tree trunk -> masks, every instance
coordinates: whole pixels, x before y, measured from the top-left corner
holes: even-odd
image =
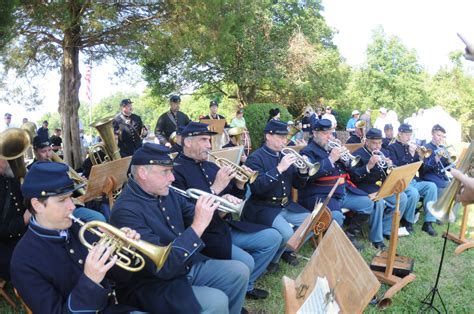
[[[82,163],[81,146],[79,127],[78,111],[80,106],[79,99],[79,90],[81,82],[81,75],[79,71],[79,60],[80,34],[81,30],[78,21],[80,12],[77,7],[71,4],[70,12],[72,19],[76,23],[71,23],[71,27],[67,28],[64,32],[63,47],[63,59],[61,69],[61,76],[59,98],[59,113],[61,118],[62,136],[64,148],[64,159],[71,167],[76,168],[80,167]]]

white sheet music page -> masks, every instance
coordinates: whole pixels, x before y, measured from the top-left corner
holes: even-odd
[[[297,314],[337,314],[341,311],[334,297],[334,293],[329,287],[326,277],[317,277],[315,286],[311,293],[297,312]]]

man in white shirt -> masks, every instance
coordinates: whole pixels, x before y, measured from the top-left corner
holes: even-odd
[[[322,119],[327,119],[331,121],[332,127],[334,129],[336,129],[337,123],[335,116],[332,113],[332,108],[329,106],[328,105],[325,109],[325,113],[322,117]]]
[[[382,133],[383,135],[384,127],[385,125],[390,123],[390,122],[387,116],[387,109],[383,107],[382,106],[379,110],[380,114],[378,118],[376,120],[373,127],[379,129]]]
[[[15,126],[11,123],[11,119],[12,115],[9,113],[5,113],[4,118],[4,124],[1,126],[0,131],[0,132],[6,130],[6,129],[14,127]]]

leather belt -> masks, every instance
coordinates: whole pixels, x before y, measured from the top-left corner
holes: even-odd
[[[257,202],[262,203],[267,203],[280,205],[284,207],[289,203],[289,199],[286,195],[285,197],[273,197],[266,199],[255,199]]]

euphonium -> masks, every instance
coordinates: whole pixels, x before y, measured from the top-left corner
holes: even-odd
[[[328,146],[331,150],[332,149],[336,148],[341,149],[341,153],[340,158],[345,162],[350,162],[351,167],[355,167],[360,161],[360,156],[354,156],[349,152],[347,148],[334,141],[329,140],[328,142]]]
[[[312,163],[306,159],[293,149],[292,149],[288,147],[284,147],[281,151],[281,154],[286,155],[292,155],[296,157],[297,157],[297,159],[294,164],[294,166],[300,169],[308,169],[308,175],[311,176],[315,175],[318,171],[320,167],[320,163],[316,162],[317,163]]]
[[[288,126],[289,131],[288,129],[287,142],[287,146],[291,141],[293,136],[299,132],[300,131],[301,131],[300,129],[293,125],[289,125],[291,126]]]
[[[361,130],[362,135],[361,140],[363,144],[365,141],[365,136],[366,122],[363,120],[358,120],[355,124],[355,128],[357,128],[361,129]]]
[[[236,214],[240,216],[242,212],[243,208],[246,202],[244,201],[237,205],[230,202],[223,198],[206,192],[198,189],[190,188],[185,191],[180,189],[173,186],[168,186],[172,189],[179,194],[185,197],[196,200],[203,195],[212,195],[216,202],[220,202],[218,209],[219,211],[227,213]]]
[[[240,144],[241,140],[241,133],[242,135],[245,131],[245,129],[241,127],[233,127],[228,130],[227,133],[230,136],[235,136],[236,138],[236,143]]]
[[[68,165],[69,167],[69,172],[68,170],[69,175],[73,181],[74,181],[78,184],[87,184],[87,180],[81,177],[73,168]],[[67,165],[63,160],[63,159],[59,157],[56,153],[52,151],[51,153],[52,155],[51,160],[54,162],[62,163]],[[86,193],[85,192],[84,188],[81,188],[77,190],[79,194],[83,195]]]
[[[461,184],[460,180],[453,179],[447,188],[443,192],[436,202],[428,202],[427,207],[431,214],[439,220],[443,222],[454,222],[455,218],[455,215],[452,209],[454,207],[455,201],[456,196],[459,191]],[[472,160],[474,156],[474,142],[472,141],[463,159],[458,166],[458,168],[462,173],[467,173],[472,164]]]
[[[112,255],[118,256],[116,264],[127,271],[136,272],[140,271],[145,265],[144,257],[136,252],[137,250],[152,260],[159,270],[163,266],[171,250],[171,244],[164,247],[157,246],[142,240],[128,239],[123,231],[111,225],[101,221],[92,221],[85,223],[72,215],[68,216],[75,222],[81,225],[79,233],[79,238],[82,244],[90,250],[96,245],[105,245],[112,248]],[[98,236],[101,239],[95,244],[88,243],[84,236],[86,230]]]
[[[236,174],[235,178],[237,181],[244,182],[244,183],[248,181],[251,185],[253,183],[258,176],[258,171],[251,172],[246,170],[242,167],[225,158],[219,158],[214,155],[210,152],[208,152],[209,155],[214,158],[214,163],[220,167],[229,166],[231,167]]]
[[[14,174],[18,178],[24,178],[26,174],[26,169],[24,159],[24,154],[30,145],[30,137],[27,131],[20,128],[10,128],[0,133],[0,159],[8,160]]]
[[[115,116],[108,116],[93,123],[89,126],[96,128],[101,138],[103,143],[97,144],[91,147],[91,152],[94,147],[95,151],[104,150],[105,158],[99,157],[98,158],[91,156],[91,160],[92,162],[96,161],[98,165],[99,164],[108,161],[117,160],[121,158],[119,149],[116,143],[113,129],[112,124]]]

